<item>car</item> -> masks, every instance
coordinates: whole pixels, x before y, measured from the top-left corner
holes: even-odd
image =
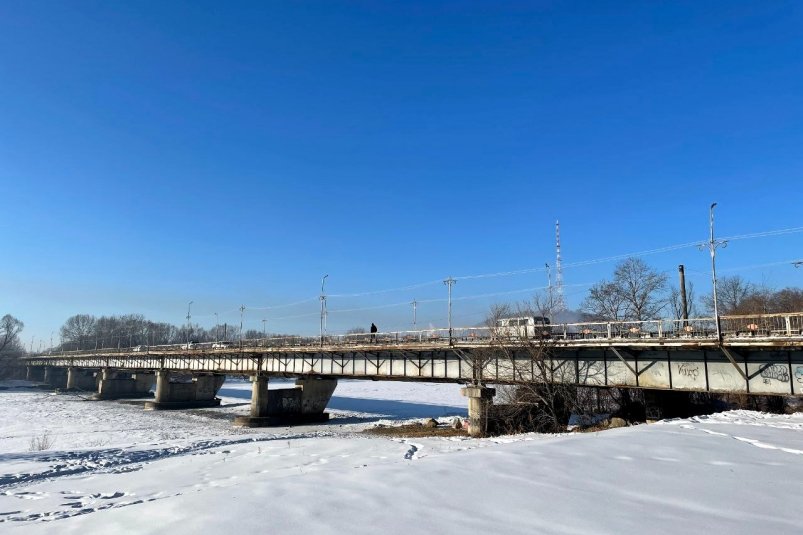
[[[190,342],[188,343],[182,344],[180,347],[181,349],[186,350],[195,349],[197,345],[197,343],[195,342]]]
[[[131,349],[135,352],[143,352],[147,351],[148,347],[144,345],[138,345],[136,346],[135,346]]]
[[[227,341],[220,341],[212,343],[212,347],[214,349],[222,349],[231,347],[234,345],[233,342]]]

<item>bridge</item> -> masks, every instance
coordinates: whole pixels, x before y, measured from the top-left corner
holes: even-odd
[[[367,334],[266,338],[229,343],[184,344],[51,352],[26,358],[29,378],[75,388],[96,389],[98,399],[147,394],[156,381],[154,408],[179,408],[212,404],[226,374],[249,375],[253,380],[251,416],[240,421],[244,425],[269,425],[291,415],[303,421],[320,418],[339,378],[460,383],[470,386],[462,390],[469,399],[470,419],[486,409],[494,392],[486,384],[505,385],[547,381],[599,388],[622,387],[664,391],[707,392],[803,396],[803,312],[797,313],[720,317],[718,327],[715,318],[558,324],[539,327],[534,334],[494,328],[433,329]],[[267,390],[268,377],[298,377],[295,389]]]

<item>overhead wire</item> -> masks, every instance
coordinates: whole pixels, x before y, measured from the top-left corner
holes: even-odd
[[[600,264],[633,257],[637,257],[663,253],[693,247],[705,246],[705,239],[640,251],[562,264],[564,269]],[[362,297],[416,289],[440,283],[443,280],[439,279],[398,287],[352,293],[328,294],[325,298]],[[547,267],[535,267],[507,271],[458,276],[453,278],[458,281],[502,277],[541,272],[547,272]],[[803,226],[737,235],[721,238],[722,242],[784,235],[803,232]],[[317,301],[322,297],[316,296],[289,303],[265,306],[245,306],[246,310],[273,310],[291,307]],[[502,295],[507,295],[542,289],[547,287],[534,287],[534,288],[461,297],[453,300],[461,300]],[[339,310],[343,312],[395,307],[410,303],[405,302],[386,305]],[[740,268],[732,268],[721,271],[733,271],[739,269],[751,269],[759,267],[766,267],[794,262],[790,261]],[[446,301],[445,298],[418,300],[419,303]],[[238,308],[217,314],[222,315],[235,313],[241,310]],[[305,314],[284,317],[284,318],[307,317],[315,314]],[[197,317],[212,317],[214,313],[193,315]]]

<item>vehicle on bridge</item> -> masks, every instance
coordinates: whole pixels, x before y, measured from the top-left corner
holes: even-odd
[[[500,337],[519,338],[549,338],[552,334],[551,329],[550,318],[543,316],[518,316],[520,317],[501,318],[497,320],[496,325],[495,334]]]
[[[235,344],[234,343],[229,341],[217,341],[212,344],[212,349],[223,349],[231,347]]]

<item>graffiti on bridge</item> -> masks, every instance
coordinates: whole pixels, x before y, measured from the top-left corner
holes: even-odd
[[[767,366],[761,370],[761,376],[765,384],[770,384],[772,379],[783,382],[789,382],[790,378],[788,369],[786,366],[775,364]]]
[[[678,373],[682,376],[688,377],[695,381],[697,380],[700,373],[700,366],[696,364],[680,363],[678,366]]]

